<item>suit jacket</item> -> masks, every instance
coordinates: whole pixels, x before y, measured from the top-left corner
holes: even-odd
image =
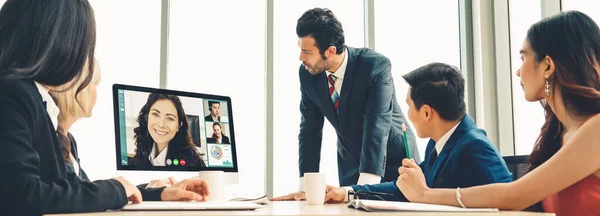
[[[92,182],[84,181],[76,176],[73,172],[68,172],[62,154],[56,131],[48,115],[41,96],[32,79],[5,79],[0,82],[0,168],[3,176],[0,180],[0,212],[4,215],[39,215],[43,214],[104,211],[108,209],[118,209],[124,206],[128,202],[124,187],[116,180],[101,180]]]
[[[502,182],[508,182],[512,181],[512,176],[500,154],[487,137],[485,131],[477,128],[473,120],[466,114],[461,122],[442,149],[437,158],[430,164],[435,148],[435,142],[430,140],[427,147],[425,159],[420,165],[426,179],[427,186],[431,188],[455,188],[459,187],[464,188],[480,185]],[[391,181],[385,183],[361,186],[353,185],[352,187],[354,191],[362,191],[391,193],[397,198],[402,201],[408,201],[404,196],[396,185],[396,181]]]
[[[224,135],[222,135],[222,143],[220,144],[231,144],[231,143],[228,137]],[[217,139],[216,141],[216,138],[207,138],[207,143],[216,143]]]
[[[370,49],[347,47],[347,65],[343,81],[339,107],[337,113],[329,94],[327,78],[325,72],[315,75],[310,74],[304,67],[300,65],[299,73],[301,88],[301,97],[300,110],[302,115],[299,138],[299,165],[300,177],[306,172],[319,172],[320,156],[324,118],[328,119],[335,129],[337,134],[337,154],[339,181],[340,185],[356,185],[360,172],[369,173],[381,176],[383,181],[390,181],[398,177],[397,169],[401,164],[401,160],[406,157],[404,139],[401,128],[402,122],[407,122],[396,99],[396,93],[391,72],[391,64],[388,58]],[[408,128],[407,133],[411,155],[415,155],[415,160],[420,161],[413,132]]]
[[[211,115],[209,115],[205,117],[205,122],[214,122],[214,121]],[[218,122],[222,121],[220,119],[220,115],[217,120],[217,122]]]
[[[144,201],[161,201],[161,194],[164,188],[165,187],[155,188],[146,188],[147,184],[136,185],[140,191]],[[91,182],[87,175],[83,169],[81,165],[80,158],[78,157],[78,153],[77,144],[72,134],[68,132],[68,136],[71,142],[71,153],[79,165],[79,173],[78,177],[84,181]],[[72,172],[76,175],[74,168],[71,164],[67,164],[67,171]]]

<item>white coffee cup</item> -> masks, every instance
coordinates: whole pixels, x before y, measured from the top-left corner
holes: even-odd
[[[318,173],[304,173],[304,183],[306,199],[309,205],[320,205],[324,204],[324,200],[326,191],[326,184],[325,175]]]
[[[207,199],[207,201],[225,201],[226,198],[224,190],[225,181],[224,176],[224,172],[222,171],[200,171],[199,174],[199,178],[207,181],[209,185],[209,190],[210,194]]]

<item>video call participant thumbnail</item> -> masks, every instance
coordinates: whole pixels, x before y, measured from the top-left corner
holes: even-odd
[[[208,103],[210,114],[205,117],[205,121],[208,122],[221,122],[220,113],[220,102],[218,101],[208,101]]]
[[[206,139],[208,143],[225,144],[231,144],[229,137],[225,136],[222,130],[222,126],[220,123],[216,122],[214,122],[212,128],[213,126],[213,132],[212,137]]]

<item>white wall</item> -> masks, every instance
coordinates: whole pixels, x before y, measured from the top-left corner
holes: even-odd
[[[588,0],[562,0],[563,10],[563,11],[572,10],[577,10],[584,13],[592,18],[596,23],[600,23],[600,1]]]
[[[258,193],[265,194],[266,137],[265,108],[265,62],[264,58],[265,42],[265,8],[266,4],[264,0],[231,0],[209,1],[185,0],[171,0],[169,47],[169,58],[167,84],[167,88],[203,93],[230,96],[233,113],[237,155],[239,171],[239,191],[253,194]]]
[[[84,119],[75,123],[71,130],[78,143],[81,165],[92,180],[110,178],[116,176],[116,158],[112,96],[112,84],[117,83],[157,87],[159,82],[160,30],[160,0],[89,0],[94,10],[97,28],[96,58],[98,59],[102,73],[102,80],[97,90],[98,94],[97,102],[92,118]]]

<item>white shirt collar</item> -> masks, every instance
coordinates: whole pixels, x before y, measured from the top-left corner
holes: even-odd
[[[70,157],[71,162],[74,170],[78,177],[79,175],[80,177],[80,175],[79,168],[80,170],[78,162],[76,161],[74,157]]]
[[[59,108],[58,108],[53,99],[49,93],[49,89],[48,89],[41,84],[37,82],[34,82],[41,96],[43,101],[46,102],[46,110],[53,124],[55,130],[57,129],[58,121],[58,116],[60,112]]]
[[[458,126],[461,122],[458,122],[455,126],[445,133],[436,143],[435,148],[438,154],[439,156],[439,154],[442,150],[446,143],[454,132]]]
[[[166,156],[168,148],[168,144],[155,158],[153,157],[156,153],[156,144],[154,144],[150,155],[149,156],[149,160],[152,162],[153,166],[166,166]]]
[[[344,59],[342,63],[338,69],[338,70],[333,73],[329,71],[326,71],[327,76],[331,75],[329,74],[334,74],[336,78],[340,78],[343,79],[345,74],[348,60],[348,51],[346,48],[344,51]]]

